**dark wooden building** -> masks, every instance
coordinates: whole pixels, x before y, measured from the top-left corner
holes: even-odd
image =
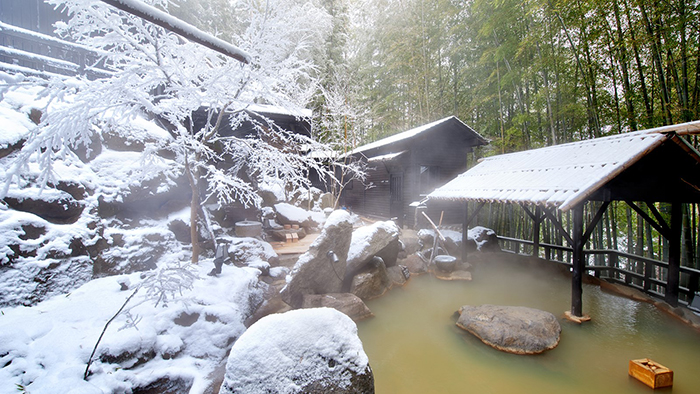
[[[436,188],[467,169],[468,155],[476,147],[487,144],[488,141],[456,117],[452,116],[383,139],[357,148],[347,154],[355,159],[366,161],[370,168],[366,183],[372,185],[368,187],[355,180],[344,189],[341,201],[343,205],[362,215],[386,219],[393,218],[401,225],[413,226],[415,209],[411,204],[420,201]],[[461,215],[453,215],[458,223],[461,219]]]

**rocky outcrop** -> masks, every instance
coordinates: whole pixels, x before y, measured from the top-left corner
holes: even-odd
[[[561,330],[560,324],[554,315],[548,312],[526,307],[502,306],[489,305],[473,306],[464,305],[459,309],[460,316],[457,322],[457,326],[471,333],[490,346],[509,353],[520,354],[537,354],[556,347],[559,342]]]
[[[294,308],[301,307],[304,294],[316,294],[337,293],[341,292],[346,270],[346,264],[352,233],[352,225],[350,221],[350,216],[347,212],[339,210],[333,212],[329,217],[320,235],[312,244],[307,252],[301,255],[287,278],[287,285],[282,289],[281,294],[284,301]]]
[[[333,293],[335,294],[311,295],[304,295],[302,308],[315,308],[326,307],[335,309],[345,314],[356,322],[373,316],[373,314],[360,298],[353,294],[349,293]]]
[[[74,223],[78,220],[84,209],[84,205],[68,193],[56,190],[55,193],[51,193],[40,197],[34,197],[24,196],[20,197],[8,196],[3,199],[11,209],[31,213],[40,217],[49,222],[57,224],[67,224]]]
[[[105,198],[101,195],[98,199],[98,211],[100,216],[104,218],[114,217],[123,218],[139,218],[144,217],[159,218],[188,206],[191,199],[191,189],[184,176],[174,180],[170,180],[163,174],[150,179],[143,180],[138,184],[132,185],[117,198]]]
[[[250,393],[374,393],[374,381],[369,362],[357,333],[357,328],[354,322],[344,314],[331,308],[313,308],[296,310],[264,317],[253,325],[237,340],[232,348],[227,362],[225,378],[220,391],[221,394]]]

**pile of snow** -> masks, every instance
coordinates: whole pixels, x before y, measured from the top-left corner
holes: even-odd
[[[294,310],[281,314],[274,314],[263,318],[248,329],[233,346],[227,364],[226,377],[220,393],[294,393],[316,382],[332,383],[342,388],[348,388],[351,384],[352,374],[363,374],[368,370],[369,362],[357,333],[357,326],[348,316],[334,309],[328,308]]]
[[[29,115],[35,103],[35,97],[41,89],[39,86],[33,88],[12,90],[5,92],[0,91],[0,149],[13,145],[19,141],[26,138],[30,131],[35,127],[34,123],[30,120]]]
[[[222,274],[214,279],[205,275],[213,264],[208,260],[194,267],[181,267],[177,273],[190,272],[195,279],[191,288],[170,295],[165,304],[147,291],[150,287],[143,287],[127,305],[128,313],[121,313],[108,328],[93,360],[88,381],[82,380],[86,364],[105,324],[144,280],[141,274],[124,275],[93,280],[67,295],[54,297],[31,308],[23,307],[2,308],[0,319],[0,366],[0,381],[5,389],[20,388],[32,393],[103,393],[129,392],[138,387],[144,387],[161,378],[192,382],[191,393],[203,393],[210,383],[210,376],[223,360],[232,342],[245,331],[244,322],[261,300],[263,290],[257,281],[258,270],[225,266]],[[119,282],[130,283],[131,290],[122,291]]]
[[[307,222],[312,221],[318,224],[323,224],[327,218],[323,212],[313,211],[308,211],[306,210],[287,203],[279,203],[274,205],[274,208],[278,215],[280,215],[292,222],[301,224]]]

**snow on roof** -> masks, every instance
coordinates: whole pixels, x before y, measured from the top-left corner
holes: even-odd
[[[398,152],[373,157],[368,160],[368,161],[372,162],[373,161],[390,161],[399,156],[407,152],[406,150]]]
[[[671,131],[670,128],[647,130],[576,142],[490,157],[428,195],[429,199],[444,200],[470,200],[513,203],[523,203],[550,206],[566,211],[589,196],[610,179],[629,167],[658,146],[668,137],[663,132]]]
[[[348,153],[350,155],[366,151],[387,145],[408,139],[416,136],[435,127],[451,120],[455,120],[470,130],[472,129],[454,116],[450,116],[434,122],[400,133],[388,137],[362,146],[356,148],[352,151]],[[472,130],[479,139],[486,141],[486,139],[479,135],[479,134]]]
[[[258,113],[273,114],[286,115],[304,118],[311,118],[313,114],[312,110],[303,108],[298,110],[294,110],[290,109],[280,106],[260,104],[251,104],[245,107],[246,110]]]

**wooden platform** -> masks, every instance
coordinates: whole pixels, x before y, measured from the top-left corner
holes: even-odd
[[[309,247],[316,239],[321,234],[309,234],[302,239],[301,239],[296,242],[270,242],[273,248],[278,255],[298,254],[302,254],[308,251]]]

